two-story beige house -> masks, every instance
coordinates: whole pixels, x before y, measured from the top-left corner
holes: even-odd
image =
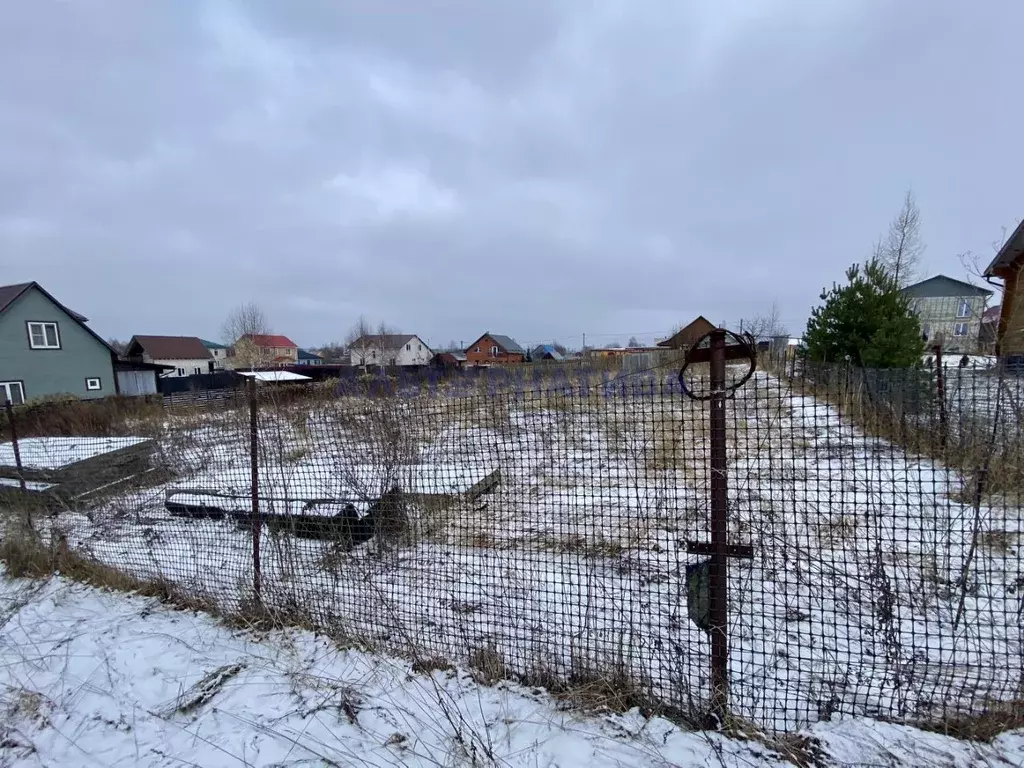
[[[910,301],[911,308],[918,317],[929,345],[941,343],[945,352],[960,354],[976,354],[979,350],[979,334],[982,316],[992,291],[942,275],[937,275],[901,289]]]
[[[233,346],[227,359],[227,364],[234,369],[278,367],[298,364],[298,346],[286,336],[273,334],[244,334]]]

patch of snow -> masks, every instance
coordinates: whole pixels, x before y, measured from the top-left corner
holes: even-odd
[[[18,444],[22,466],[27,469],[54,470],[61,469],[78,462],[145,442],[149,438],[139,437],[32,437],[19,439]],[[17,466],[12,443],[0,443],[0,466],[12,467]]]
[[[709,765],[770,767],[791,765],[759,743],[729,739],[715,733],[686,731],[661,717],[645,718],[635,709],[620,715],[592,715],[566,710],[543,691],[506,683],[482,687],[463,669],[413,671],[405,659],[336,648],[323,638],[296,629],[257,636],[228,629],[207,615],[174,610],[151,599],[106,592],[58,578],[37,582],[9,580],[0,573],[0,701],[7,715],[0,727],[0,764],[13,767],[102,765],[111,768],[157,765],[301,767],[319,765],[422,766],[481,763],[509,766],[676,766],[690,768]],[[1024,759],[1024,732],[1006,733],[987,744],[968,743],[906,727],[859,718],[818,724],[802,735],[817,743],[823,764],[930,766],[1019,765]]]
[[[25,486],[26,490],[38,492],[42,492],[55,487],[55,485],[43,482],[35,481],[25,481]],[[0,477],[0,486],[20,488],[21,484],[19,480],[14,478],[8,478]]]

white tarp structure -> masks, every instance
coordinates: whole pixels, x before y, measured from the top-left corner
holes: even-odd
[[[236,371],[239,375],[262,382],[307,381],[312,381],[311,377],[289,371],[279,370],[274,371],[262,371],[250,372]]]

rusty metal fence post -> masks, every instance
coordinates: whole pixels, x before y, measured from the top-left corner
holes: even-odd
[[[942,346],[940,342],[932,347],[935,355],[936,375],[936,384],[938,403],[939,427],[939,439],[940,449],[945,450],[947,444],[948,430],[945,394],[944,369],[942,355]]]
[[[708,348],[693,347],[689,352],[680,379],[686,394],[695,399],[709,401],[710,454],[709,461],[710,485],[710,542],[688,542],[688,553],[710,555],[708,566],[708,616],[706,629],[711,637],[711,713],[722,725],[728,709],[729,680],[728,605],[728,561],[730,557],[752,559],[752,546],[730,544],[728,530],[728,466],[725,406],[730,393],[741,386],[753,373],[756,367],[756,347],[751,338],[747,341],[719,327],[708,334],[710,344]],[[700,398],[690,393],[683,379],[687,366],[700,362],[710,362],[710,394]],[[746,376],[730,387],[726,385],[726,360],[749,358],[750,369]],[[726,335],[731,335],[742,343],[726,345]]]
[[[25,492],[27,489],[21,457],[13,404],[8,398],[5,403],[5,408],[11,436],[12,447],[15,461],[15,465],[19,482],[20,490]]]
[[[259,465],[258,450],[259,446],[258,427],[258,398],[255,378],[248,381],[248,392],[250,432],[251,480],[251,516],[253,575],[253,586],[254,598],[257,603],[262,603],[262,585],[260,556],[262,524],[260,513],[259,496]]]

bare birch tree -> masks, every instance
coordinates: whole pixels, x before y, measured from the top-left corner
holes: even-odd
[[[365,368],[368,363],[367,356],[373,343],[371,336],[372,332],[369,322],[361,315],[346,336],[345,344],[349,351],[351,365],[361,365]]]
[[[269,323],[261,307],[252,301],[235,307],[227,316],[221,330],[223,340],[235,351],[232,360],[233,367],[244,367],[253,368],[268,363],[258,346],[245,337],[264,335],[272,333]]]
[[[788,331],[781,321],[777,303],[773,302],[768,314],[760,314],[741,320],[741,330],[746,333],[750,333],[756,340],[763,340],[783,336],[788,336]]]
[[[920,214],[912,190],[907,190],[901,210],[890,224],[887,234],[876,243],[874,255],[883,265],[899,286],[903,287],[914,281],[925,247],[921,239],[920,222]]]

